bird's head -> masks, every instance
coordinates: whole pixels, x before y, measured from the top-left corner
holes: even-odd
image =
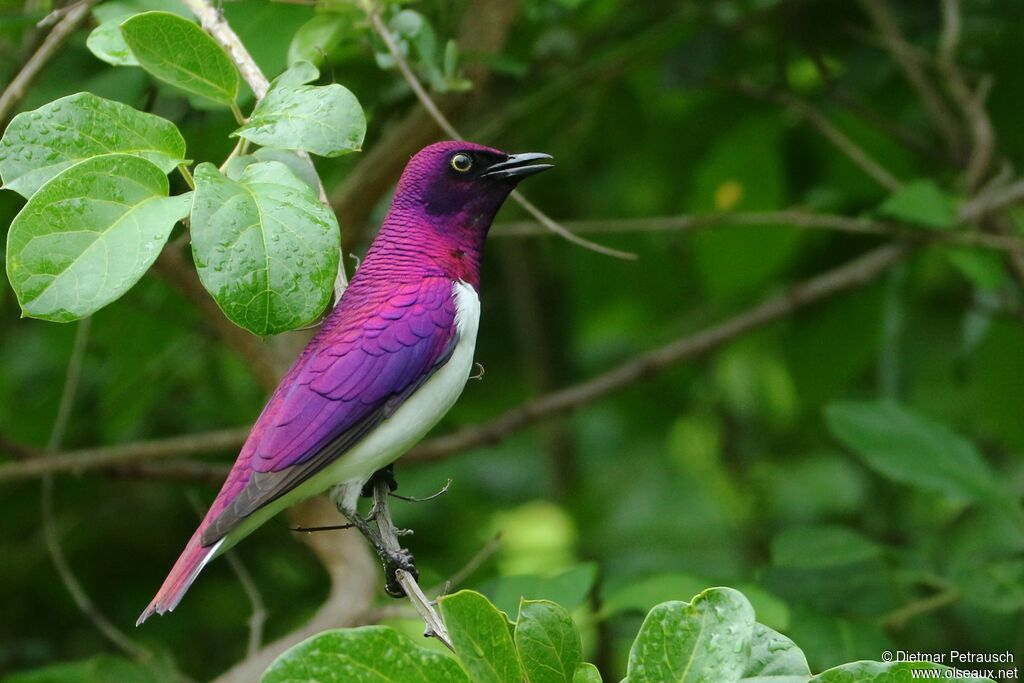
[[[396,203],[403,202],[434,224],[455,228],[486,231],[498,210],[509,194],[522,179],[552,167],[550,155],[539,153],[510,154],[478,144],[460,141],[444,141],[427,146],[411,158],[401,178],[396,193]]]

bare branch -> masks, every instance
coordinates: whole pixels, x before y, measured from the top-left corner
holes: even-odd
[[[917,94],[945,140],[954,157],[959,159],[964,153],[959,124],[939,92],[935,89],[920,65],[919,61],[913,57],[912,51],[888,5],[884,0],[859,0],[878,31],[886,48],[900,67],[905,77]]]
[[[450,650],[455,651],[446,626],[420,587],[415,576],[400,568],[395,571],[396,580],[425,624],[424,636],[436,638]],[[389,503],[390,485],[386,478],[380,476],[374,480],[372,517],[377,526],[384,549],[393,553],[398,553],[402,551],[398,538],[400,532],[394,524],[391,517]]]
[[[64,553],[54,519],[53,480],[51,474],[42,478],[41,503],[42,529],[45,542],[51,558],[63,584],[82,614],[89,619],[101,634],[127,655],[138,660],[144,660],[150,656],[149,651],[139,645],[113,624],[95,605],[74,573]],[[47,451],[54,452],[60,448],[74,403],[82,368],[91,319],[86,318],[78,323],[73,349],[69,361],[58,409],[47,445]]]
[[[570,411],[628,387],[661,371],[674,364],[709,352],[746,333],[760,328],[818,301],[871,281],[910,253],[910,248],[899,245],[888,245],[876,249],[839,267],[799,284],[787,292],[713,327],[678,340],[627,362],[597,377],[574,386],[547,394],[513,409],[489,422],[464,428],[447,435],[432,439],[414,448],[404,458],[404,462],[436,460],[474,447],[498,443],[512,433],[554,415]]]
[[[993,159],[995,143],[995,132],[984,104],[993,82],[991,76],[984,76],[979,83],[976,91],[972,93],[956,60],[961,32],[961,14],[959,0],[942,0],[943,29],[940,38],[937,60],[939,70],[945,79],[949,90],[967,124],[972,143],[965,173],[965,183],[969,192],[973,192],[982,182],[990,167]]]
[[[928,231],[911,229],[898,224],[864,218],[818,213],[796,209],[779,211],[697,214],[629,219],[583,220],[565,222],[575,233],[594,234],[644,232],[685,232],[715,227],[758,227],[782,225],[802,229],[818,229],[873,236],[880,236],[911,241],[938,242],[977,247],[999,251],[1011,251],[1024,247],[1024,241],[1013,236],[961,231]],[[527,237],[544,236],[550,233],[531,221],[497,223],[490,234],[495,237]]]
[[[206,454],[212,452],[235,449],[243,443],[249,431],[247,427],[147,441],[136,442],[122,445],[76,450],[23,460],[0,465],[0,481],[33,477],[56,472],[77,472],[98,468],[116,466],[128,463],[177,456]]]
[[[386,25],[381,18],[373,0],[362,0],[362,6],[371,24],[385,45],[407,83],[422,105],[442,130],[453,139],[463,138],[440,109],[423,86],[398,48]],[[548,216],[517,191],[513,191],[511,197],[539,222],[552,231],[569,241],[596,252],[623,259],[636,259],[635,254],[614,249],[589,241],[574,235]]]
[[[99,0],[81,0],[76,4],[67,8],[59,22],[54,27],[29,59],[0,95],[0,130],[4,127],[16,106],[24,97],[28,89],[39,73],[55,54],[57,50],[87,17],[91,8]]]
[[[746,81],[740,81],[736,85],[740,92],[756,98],[772,101],[788,108],[802,117],[833,145],[871,178],[890,191],[895,191],[902,187],[902,182],[898,179],[834,124],[820,111],[802,99],[788,92],[775,90],[768,90]]]

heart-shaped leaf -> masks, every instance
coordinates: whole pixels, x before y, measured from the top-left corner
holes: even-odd
[[[146,271],[159,254],[175,223],[187,215],[192,195],[168,197],[168,180],[163,171],[151,162],[138,157],[118,154],[93,157],[68,168],[38,189],[11,224],[7,247],[7,274],[25,315],[63,323],[85,317],[124,294]]]
[[[740,679],[749,659],[754,621],[754,610],[742,594],[730,588],[711,588],[697,595],[690,603],[675,601],[659,604],[648,613],[630,651],[627,677],[630,683],[663,683],[668,680],[683,683],[713,683]]]
[[[321,204],[312,188],[283,164],[271,161],[252,164],[246,167],[237,181],[229,179],[208,163],[200,164],[195,171],[196,192],[191,221],[193,253],[200,279],[230,320],[258,335],[268,335],[306,325],[317,317],[329,302],[338,266],[339,228],[333,212]]]

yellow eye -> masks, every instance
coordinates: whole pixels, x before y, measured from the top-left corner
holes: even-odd
[[[472,166],[472,159],[466,154],[459,153],[453,156],[450,163],[452,168],[459,173],[465,173],[469,172]]]

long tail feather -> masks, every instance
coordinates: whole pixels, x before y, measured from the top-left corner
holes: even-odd
[[[177,560],[158,592],[149,605],[140,616],[136,623],[137,627],[155,613],[163,614],[175,608],[203,568],[213,557],[224,540],[223,538],[210,546],[202,546],[200,540],[203,528],[201,525],[196,531]]]

